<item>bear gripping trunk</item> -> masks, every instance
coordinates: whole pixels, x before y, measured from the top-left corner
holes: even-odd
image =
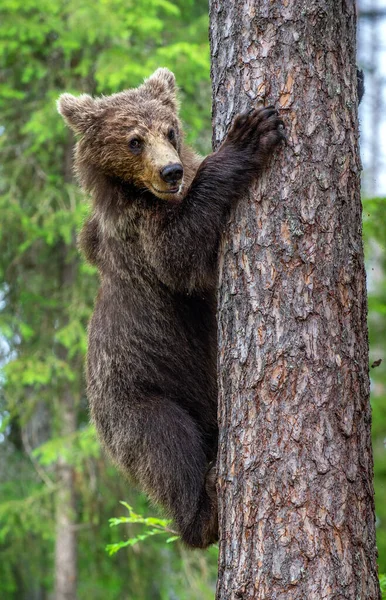
[[[248,599],[269,600],[376,600],[380,598],[376,564],[375,527],[372,476],[365,277],[361,233],[360,164],[358,145],[357,96],[355,42],[355,2],[330,0],[286,1],[210,0],[214,144],[217,148],[236,112],[254,107],[259,101],[279,107],[287,128],[288,145],[272,160],[270,168],[233,212],[224,240],[220,260],[219,323],[219,384],[220,396],[219,501],[220,541],[218,600]]]

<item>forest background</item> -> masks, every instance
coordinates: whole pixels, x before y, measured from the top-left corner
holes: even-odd
[[[56,100],[61,92],[107,94],[138,85],[160,65],[173,69],[180,87],[181,109],[187,140],[202,154],[210,152],[211,140],[210,108],[211,102],[207,0],[40,0],[3,0],[0,11],[0,233],[1,237],[0,278],[0,597],[9,600],[45,600],[51,597],[55,578],[54,554],[58,500],[61,490],[58,467],[63,461],[71,466],[75,493],[72,518],[77,536],[78,600],[192,600],[213,598],[216,575],[216,548],[206,552],[186,552],[178,542],[166,543],[167,535],[153,535],[110,556],[105,547],[140,535],[143,530],[138,523],[109,527],[109,519],[128,515],[120,500],[130,503],[138,514],[155,515],[155,509],[123,480],[102,453],[88,419],[83,366],[86,347],[86,329],[97,287],[97,275],[78,255],[75,236],[88,212],[88,205],[71,176],[71,154],[74,141],[56,111]],[[386,215],[384,198],[364,198],[364,230],[369,292],[370,365],[384,358],[386,343]],[[380,573],[386,573],[386,373],[384,361],[371,369],[377,527]],[[70,409],[73,429],[62,427]]]

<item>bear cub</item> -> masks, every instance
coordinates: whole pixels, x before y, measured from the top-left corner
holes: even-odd
[[[139,87],[101,98],[63,94],[58,101],[59,111],[70,128],[79,136],[75,156],[75,170],[81,186],[92,198],[92,213],[80,234],[80,246],[88,261],[97,266],[100,276],[100,288],[89,327],[89,346],[87,360],[88,396],[92,418],[102,442],[115,463],[172,517],[183,541],[189,546],[204,548],[218,539],[217,502],[215,484],[215,466],[217,449],[216,322],[217,255],[221,232],[231,208],[259,174],[273,150],[283,138],[282,122],[273,107],[260,107],[237,117],[221,147],[204,160],[185,145],[179,117],[175,76],[161,67]]]

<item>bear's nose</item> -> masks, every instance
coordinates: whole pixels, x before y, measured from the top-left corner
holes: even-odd
[[[160,172],[161,178],[167,183],[175,183],[179,182],[182,178],[183,174],[183,170],[182,165],[177,163],[165,166]]]

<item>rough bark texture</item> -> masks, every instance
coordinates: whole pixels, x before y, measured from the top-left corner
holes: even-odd
[[[377,578],[371,447],[365,277],[361,233],[360,170],[358,135],[355,42],[355,2],[330,0],[211,0],[211,39],[214,104],[214,146],[218,145],[235,114],[262,101],[279,107],[287,126],[288,146],[273,159],[270,169],[235,210],[225,236],[220,263],[219,320],[220,425],[219,476],[220,544],[218,599],[376,600],[381,597]]]

